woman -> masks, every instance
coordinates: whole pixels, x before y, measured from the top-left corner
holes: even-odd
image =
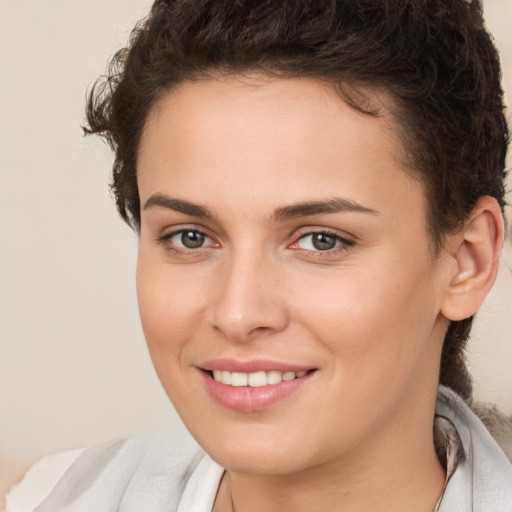
[[[461,0],[303,1],[160,1],[134,32],[130,46],[117,54],[106,79],[100,80],[89,96],[87,132],[105,136],[115,151],[113,186],[120,214],[139,234],[137,288],[142,324],[160,382],[191,433],[206,453],[187,455],[163,442],[126,441],[93,447],[75,456],[58,482],[39,492],[36,511],[249,511],[263,510],[510,511],[512,507],[512,468],[504,452],[471,410],[471,381],[464,363],[464,348],[474,316],[494,282],[503,237],[504,171],[507,137],[497,54],[483,26],[479,5]],[[30,494],[38,484],[37,468],[16,492]]]

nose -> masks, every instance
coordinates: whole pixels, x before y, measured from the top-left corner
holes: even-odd
[[[212,326],[231,341],[239,343],[249,341],[258,335],[270,335],[284,330],[288,324],[288,314],[286,305],[282,297],[282,281],[279,270],[276,265],[255,256],[244,254],[233,256],[229,262],[224,262],[224,269],[219,274],[217,293],[213,305]]]

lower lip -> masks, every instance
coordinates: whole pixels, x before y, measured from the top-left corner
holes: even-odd
[[[311,379],[316,372],[311,372],[302,377],[272,385],[268,385],[260,387],[248,387],[250,386],[237,387],[223,384],[213,379],[208,372],[201,370],[202,377],[205,383],[206,388],[210,395],[220,404],[230,409],[241,412],[255,412],[267,409],[287,398],[296,392],[306,383]]]

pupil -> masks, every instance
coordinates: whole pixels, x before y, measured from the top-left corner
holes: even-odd
[[[335,239],[327,234],[318,233],[313,235],[313,245],[316,249],[321,250],[327,250],[335,248],[336,243]]]
[[[188,248],[192,249],[201,247],[203,245],[205,237],[202,233],[195,231],[186,231],[188,232],[183,232],[181,237],[183,245]]]

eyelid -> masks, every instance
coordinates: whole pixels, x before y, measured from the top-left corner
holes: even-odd
[[[334,229],[323,227],[316,227],[301,228],[294,236],[294,240],[288,247],[294,250],[298,250],[318,254],[331,255],[340,251],[344,251],[355,245],[357,241],[357,237],[344,232],[342,233]],[[333,238],[342,243],[341,244],[331,249],[323,250],[325,251],[319,250],[303,249],[299,247],[292,247],[297,245],[299,241],[309,236],[315,235],[316,234],[322,234]]]
[[[181,226],[174,226],[164,231],[156,237],[156,241],[164,246],[168,250],[182,254],[193,253],[197,253],[203,250],[221,246],[209,232],[209,231],[201,227],[193,225],[183,225]],[[171,239],[175,236],[188,231],[190,231],[199,233],[212,242],[206,245],[194,249],[176,246],[171,243]]]
[[[316,256],[337,254],[339,252],[347,250],[356,244],[358,238],[353,235],[332,228],[311,226],[298,229],[293,236],[293,241],[287,245],[287,248],[313,254]],[[211,234],[208,229],[201,226],[193,225],[170,226],[155,238],[157,242],[163,245],[165,249],[174,252],[181,254],[196,254],[204,250],[220,247],[220,243],[216,241],[216,237]],[[339,244],[331,249],[322,250],[306,249],[297,247],[298,242],[306,237],[321,234],[334,238]],[[194,249],[185,247],[176,246],[170,242],[173,237],[187,231],[193,231],[199,233],[210,241],[208,244]]]

